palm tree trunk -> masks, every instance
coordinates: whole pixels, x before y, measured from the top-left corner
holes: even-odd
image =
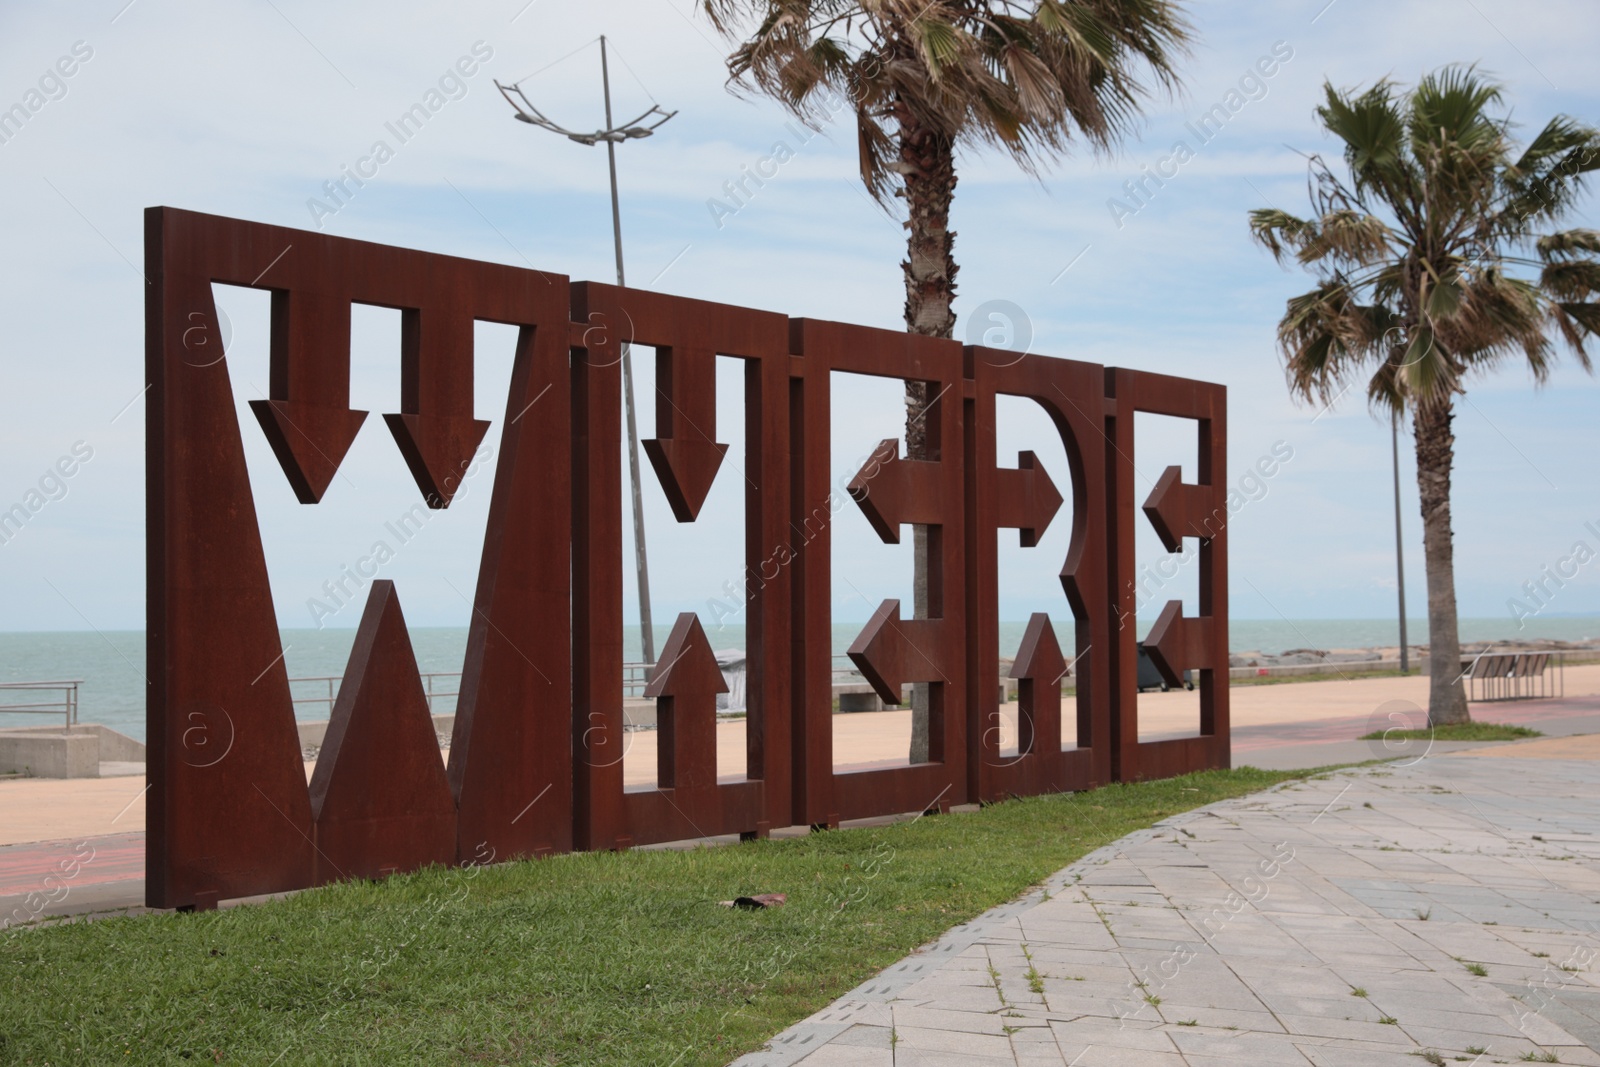
[[[954,232],[949,229],[949,213],[957,180],[951,138],[913,120],[907,108],[898,115],[900,159],[908,208],[907,258],[902,264],[906,288],[905,321],[908,332],[944,338],[952,338],[956,318],[951,308],[955,292],[956,265],[952,255]],[[926,382],[906,381],[906,451],[908,459],[937,460],[937,441],[930,442],[926,422],[929,393]],[[913,685],[912,705],[913,715],[909,758],[912,763],[926,762],[929,755],[929,687],[925,682]],[[928,527],[914,526],[914,618],[928,618],[930,609],[929,590]]]
[[[1454,581],[1450,499],[1453,460],[1452,401],[1449,397],[1420,404],[1415,412],[1414,427],[1419,493],[1423,523],[1430,642],[1429,659],[1430,686],[1429,723],[1431,727],[1471,721],[1460,664],[1460,645]]]

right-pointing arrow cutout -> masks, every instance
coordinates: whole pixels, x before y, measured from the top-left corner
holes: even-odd
[[[1062,504],[1062,497],[1034,452],[1019,452],[1017,469],[997,468],[995,474],[997,485],[997,527],[1018,529],[1021,547],[1035,547]]]

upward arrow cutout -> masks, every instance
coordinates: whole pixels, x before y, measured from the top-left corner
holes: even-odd
[[[1062,504],[1062,497],[1033,451],[1019,452],[1017,469],[997,468],[995,472],[997,484],[997,527],[1018,528],[1021,547],[1034,547]]]
[[[716,442],[716,354],[709,350],[660,347],[657,358],[656,438],[643,440],[643,446],[679,523],[694,522],[719,470],[728,445]]]
[[[901,524],[939,524],[946,520],[941,509],[940,474],[937,461],[904,460],[899,456],[899,441],[885,438],[847,486],[848,491],[884,543],[899,544]]]
[[[364,421],[368,412],[349,409],[350,335],[350,302],[346,296],[306,290],[276,290],[272,292],[269,397],[249,404],[300,503],[319,503]],[[211,321],[216,321],[213,305]]]
[[[657,667],[643,694],[648,698],[658,698],[658,783],[661,788],[699,788],[716,786],[716,696],[729,690],[695,613],[687,612],[680,614],[664,648]]]
[[[1059,752],[1061,739],[1060,706],[1062,682],[1068,668],[1047,613],[1035,613],[1031,616],[1009,676],[1019,679],[1018,754],[1028,754],[1037,750],[1044,753]]]
[[[459,487],[490,423],[473,418],[474,386],[474,324],[470,315],[438,308],[402,310],[402,411],[383,416],[429,508],[446,509]]]
[[[1207,507],[1212,495],[1211,487],[1181,482],[1181,466],[1168,466],[1160,477],[1142,509],[1169,552],[1181,552],[1183,537],[1209,539],[1226,520],[1225,509],[1217,523],[1208,522]]]

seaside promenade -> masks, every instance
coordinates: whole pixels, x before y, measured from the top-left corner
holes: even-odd
[[[143,899],[144,800],[147,784],[142,773],[120,777],[64,780],[26,779],[0,780],[0,917],[36,908],[40,917],[139,907]],[[1232,690],[1233,764],[1288,769],[1389,758],[1412,759],[1486,747],[1483,743],[1383,743],[1356,740],[1363,734],[1405,724],[1389,715],[1409,713],[1413,726],[1426,703],[1426,677],[1351,678],[1236,687]],[[1565,699],[1472,705],[1476,719],[1530,725],[1551,736],[1600,734],[1600,664],[1568,668]],[[834,716],[836,761],[839,766],[868,767],[904,763],[910,728],[909,710]],[[1198,721],[1198,697],[1191,691],[1140,694],[1141,738],[1148,739],[1193,733]],[[656,733],[631,732],[624,765],[627,786],[637,788],[653,784],[656,764]],[[94,849],[94,861],[83,864],[64,895],[40,905],[42,879],[59,861],[87,848]],[[718,725],[718,761],[721,775],[742,775],[745,737],[743,721]],[[1009,742],[1014,746],[1015,703],[1003,708]]]
[[[1392,701],[1425,701],[1425,679],[1370,679],[1234,690],[1234,763],[1297,768],[1397,755],[1391,763],[1341,771],[1177,815],[1081,859],[1024,897],[962,924],[736,1062],[735,1067],[1287,1067],[1404,1067],[1411,1064],[1542,1062],[1600,1065],[1600,698],[1600,669],[1570,671],[1565,700],[1472,705],[1476,720],[1533,725],[1549,737],[1509,743],[1421,743],[1407,751],[1349,739],[1385,726]],[[1185,708],[1167,694],[1148,704],[1154,734]]]
[[[1055,874],[1032,893],[962,924],[735,1063],[737,1067],[1408,1067],[1417,1063],[1600,1062],[1600,749],[1588,738],[1540,740],[1342,771],[1184,813],[1123,838]]]
[[[1365,1065],[1539,1061],[1600,1066],[1600,665],[1568,669],[1565,699],[1472,705],[1475,719],[1535,726],[1546,738],[1505,743],[1359,741],[1426,702],[1426,678],[1366,678],[1240,687],[1233,691],[1233,763],[1293,769],[1387,758],[1393,762],[1338,771],[1174,816],[1085,857],[1021,898],[958,926],[737,1062],[736,1067],[1035,1067]],[[145,779],[132,775],[105,779],[0,781],[0,917],[142,911]],[[904,759],[908,711],[836,716],[836,744],[840,766],[882,765]],[[1198,712],[1193,692],[1142,694],[1143,738],[1191,731]],[[624,766],[629,786],[648,786],[654,774],[655,734],[634,733]],[[719,762],[726,773],[743,759],[743,722],[718,725]]]

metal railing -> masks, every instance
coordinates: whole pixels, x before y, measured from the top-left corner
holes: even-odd
[[[312,676],[290,678],[292,701],[297,708],[302,705],[321,705],[331,714],[342,680],[342,676]],[[430,714],[453,714],[454,703],[442,712],[434,704],[435,699],[454,699],[459,697],[461,672],[427,672],[420,675],[424,685]],[[623,690],[625,696],[642,696],[652,665],[645,663],[623,663]],[[313,695],[298,695],[301,691],[294,687],[311,682],[324,690]]]
[[[64,729],[69,729],[78,723],[78,691],[83,679],[20,682],[0,682],[0,691],[13,692],[61,692],[61,699],[50,701],[30,701],[23,703],[0,703],[0,713],[11,712],[22,714],[64,714]]]
[[[337,697],[342,676],[315,676],[290,678],[292,701],[296,708],[302,705],[324,705],[330,714]],[[460,672],[430,672],[421,674],[430,714],[441,713],[436,711],[434,703],[435,699],[459,697],[459,686]],[[309,696],[293,695],[297,693],[295,686],[312,682],[325,688],[325,692]],[[449,683],[435,681],[440,679],[454,680],[454,687],[442,690],[438,687]],[[452,703],[450,711],[454,710]]]
[[[625,697],[641,697],[648,682],[650,673],[654,665],[647,663],[625,663],[623,665],[623,693]]]

